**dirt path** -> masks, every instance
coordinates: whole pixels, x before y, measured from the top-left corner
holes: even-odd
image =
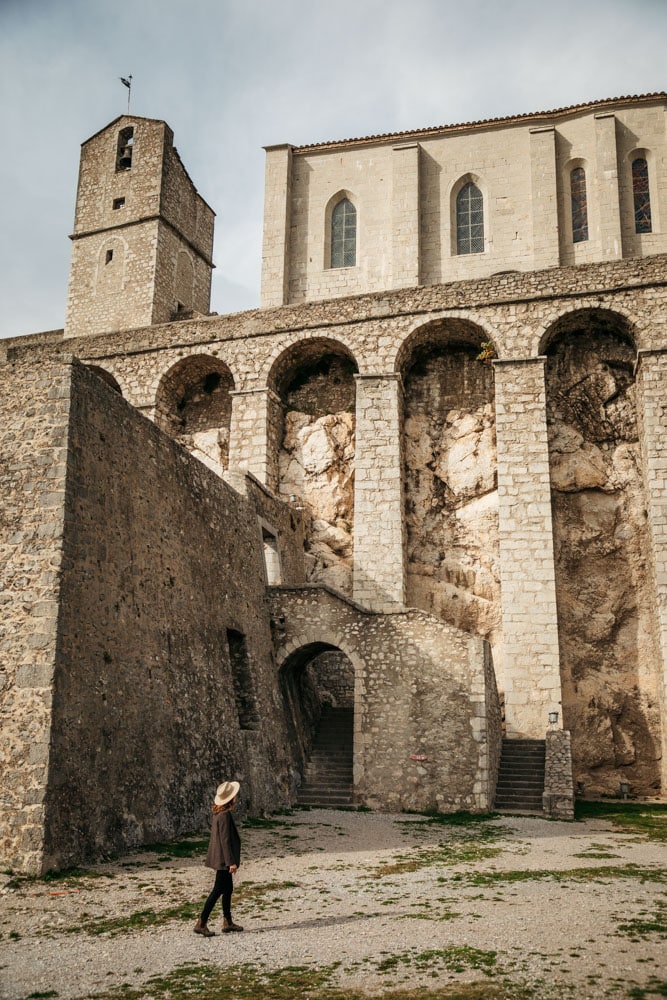
[[[336,997],[351,997],[363,992],[385,997],[401,987],[407,996],[478,997],[646,997],[667,995],[667,859],[664,845],[621,830],[600,819],[573,824],[521,817],[447,824],[413,816],[314,810],[247,823],[242,828],[244,860],[236,881],[234,916],[246,931],[205,940],[191,932],[195,916],[211,885],[211,875],[201,864],[203,844],[178,845],[96,866],[93,873],[54,881],[6,880],[0,899],[0,997],[5,1000],[45,997],[82,1000],[98,996],[126,998],[226,997]],[[220,929],[218,911],[210,926]]]

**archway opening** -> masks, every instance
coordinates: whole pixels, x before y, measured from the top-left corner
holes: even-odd
[[[350,804],[352,800],[352,773],[354,730],[354,666],[344,652],[336,646],[324,642],[305,645],[290,655],[281,667],[280,682],[286,717],[298,780],[298,799],[301,804]]]
[[[227,366],[219,359],[204,355],[187,357],[175,365],[162,378],[156,395],[155,418],[156,424],[219,475],[228,467],[233,378]]]
[[[646,559],[649,551],[633,371],[636,353],[630,328],[624,319],[604,310],[574,312],[553,325],[545,336],[547,408],[564,725],[571,730],[575,776],[594,794],[617,794],[620,781],[628,781],[637,794],[654,795],[659,787],[659,658],[653,624],[653,602]]]
[[[400,359],[404,385],[404,413],[403,426],[407,555],[407,601],[412,606],[419,607],[464,630],[484,636],[496,647],[494,658],[500,666],[500,596],[496,450],[493,371],[488,359],[495,354],[483,331],[472,323],[448,318],[420,328],[406,345]]]
[[[311,582],[323,582],[347,595],[352,593],[353,524],[354,516],[355,386],[356,361],[342,345],[330,341],[316,340],[299,343],[287,351],[277,363],[272,374],[272,383],[282,402],[282,426],[278,459],[278,490],[281,496],[299,498],[306,510],[306,553],[307,579]]]

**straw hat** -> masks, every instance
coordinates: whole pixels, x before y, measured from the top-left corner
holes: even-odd
[[[226,781],[219,785],[216,792],[214,803],[217,806],[221,806],[226,804],[236,797],[239,791],[240,786],[238,782],[234,781]]]

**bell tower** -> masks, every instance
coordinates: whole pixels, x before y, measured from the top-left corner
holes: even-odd
[[[214,213],[197,192],[173,144],[173,132],[164,121],[122,115],[82,144],[75,214],[64,337],[77,337],[167,322],[190,313],[208,314],[210,302]]]

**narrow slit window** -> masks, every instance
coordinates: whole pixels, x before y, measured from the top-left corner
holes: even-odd
[[[281,565],[277,536],[262,526],[262,534],[265,568],[267,582],[269,586],[279,586],[281,583]]]
[[[635,159],[632,163],[632,179],[634,206],[635,228],[636,233],[652,233],[652,227],[649,183],[648,164],[645,158],[641,157]]]
[[[456,199],[457,254],[462,255],[484,252],[484,230],[483,197],[479,188],[473,182],[468,182],[459,192]]]
[[[331,268],[351,267],[356,265],[356,209],[346,197],[336,205],[332,213],[331,236]]]
[[[105,258],[105,264],[107,265],[111,263],[113,259],[113,251],[114,250],[110,249],[106,251]]]
[[[242,730],[253,730],[259,728],[259,719],[256,703],[251,668],[246,645],[246,637],[241,633],[232,629],[227,629],[227,640],[239,725]]]
[[[572,238],[574,243],[587,241],[589,237],[588,228],[586,177],[584,167],[576,167],[571,171],[570,178],[572,225]]]
[[[125,197],[120,197],[113,200],[113,210],[119,210],[125,206]]]

